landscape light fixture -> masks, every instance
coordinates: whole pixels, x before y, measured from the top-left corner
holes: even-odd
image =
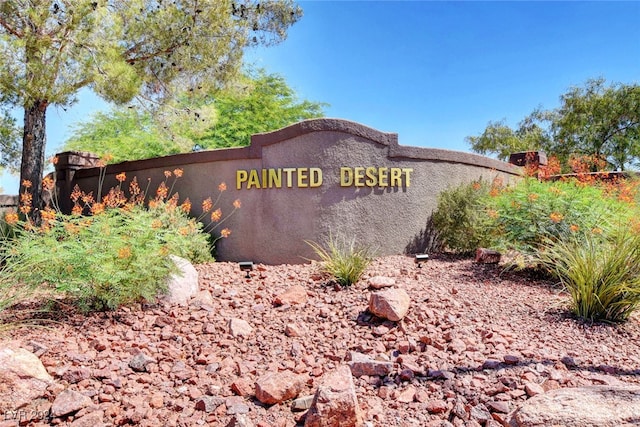
[[[414,260],[417,265],[418,268],[422,268],[421,267],[422,262],[426,262],[429,258],[429,255],[427,254],[416,254],[415,256],[415,260]]]
[[[245,261],[243,262],[239,262],[239,266],[241,271],[246,271],[246,275],[245,278],[251,278],[250,273],[253,269],[253,262],[249,261]]]

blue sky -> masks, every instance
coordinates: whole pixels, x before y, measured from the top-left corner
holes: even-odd
[[[582,86],[588,78],[605,77],[609,82],[640,83],[640,2],[576,2],[376,1],[300,1],[305,16],[290,29],[288,39],[281,45],[250,51],[246,59],[269,72],[281,74],[301,98],[329,103],[326,116],[353,120],[383,131],[399,133],[399,144],[469,151],[465,136],[481,134],[489,121],[505,119],[512,126],[538,106],[551,109],[559,106],[559,98],[570,86]],[[47,154],[54,154],[70,132],[69,127],[95,111],[109,107],[84,90],[77,105],[67,111],[49,109]],[[17,191],[17,181],[4,175],[0,183],[6,192]]]

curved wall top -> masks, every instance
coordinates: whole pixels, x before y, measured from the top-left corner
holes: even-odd
[[[519,175],[520,167],[475,154],[439,149],[399,146],[397,134],[383,132],[346,120],[324,118],[303,121],[273,132],[253,135],[249,146],[189,153],[117,164],[107,167],[104,189],[116,185],[115,175],[123,171],[143,182],[148,179],[157,184],[164,180],[164,171],[182,167],[185,175],[173,186],[182,199],[189,197],[194,207],[192,213],[198,217],[201,200],[215,195],[218,184],[225,181],[227,188],[220,207],[227,210],[234,199],[241,199],[242,207],[224,225],[232,230],[230,238],[219,240],[218,259],[232,261],[249,260],[271,264],[304,262],[315,255],[305,241],[323,242],[330,233],[376,248],[380,255],[424,251],[429,242],[427,226],[431,213],[436,207],[438,194],[446,188],[477,179],[491,180],[497,177],[507,181]],[[85,191],[96,190],[99,169],[94,167],[95,159],[85,153],[61,153],[56,168],[61,201],[65,200],[76,183]]]

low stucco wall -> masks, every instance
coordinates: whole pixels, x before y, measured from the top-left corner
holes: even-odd
[[[106,168],[104,189],[116,185],[115,174],[125,171],[130,179],[135,175],[142,186],[150,179],[152,191],[164,179],[164,170],[183,169],[185,175],[177,181],[174,188],[182,199],[189,197],[193,205],[192,214],[198,217],[202,201],[211,196],[216,197],[218,184],[223,181],[228,185],[218,204],[227,213],[235,199],[240,199],[242,206],[224,225],[232,230],[232,235],[218,242],[218,260],[251,261],[269,264],[302,263],[315,256],[305,240],[323,242],[330,234],[354,239],[358,243],[374,247],[382,255],[423,251],[421,240],[432,212],[436,208],[438,194],[447,188],[476,179],[491,180],[498,176],[507,182],[519,175],[519,167],[474,154],[437,149],[399,146],[397,134],[380,132],[356,123],[335,119],[317,119],[302,122],[272,133],[253,135],[250,147],[206,151],[111,165]],[[96,190],[99,168],[75,169],[68,156],[82,157],[90,165],[95,160],[86,154],[62,153],[57,172],[61,201],[77,183],[84,191]]]

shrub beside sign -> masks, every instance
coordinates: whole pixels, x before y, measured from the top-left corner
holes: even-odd
[[[429,217],[437,204],[438,194],[447,188],[477,179],[491,180],[498,177],[506,182],[518,176],[519,167],[478,155],[448,150],[400,146],[397,134],[382,132],[350,121],[335,119],[315,119],[301,122],[277,131],[252,136],[251,146],[196,152],[107,166],[103,189],[117,184],[115,176],[122,171],[141,182],[152,181],[152,188],[164,179],[164,171],[180,168],[185,172],[172,189],[184,200],[188,196],[192,204],[192,214],[199,217],[202,200],[215,195],[218,184],[225,181],[227,189],[220,206],[239,198],[243,207],[224,224],[233,231],[228,238],[219,241],[217,259],[232,261],[251,261],[272,264],[305,262],[316,255],[305,241],[323,242],[329,234],[340,235],[376,249],[379,255],[422,251],[427,243]],[[98,168],[93,167],[95,158],[86,153],[62,153],[56,169],[61,203],[77,183],[86,192],[96,189],[100,177]]]

